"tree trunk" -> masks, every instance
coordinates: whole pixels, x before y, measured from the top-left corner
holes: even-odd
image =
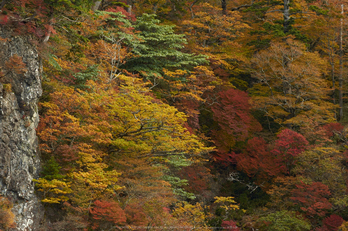
[[[96,1],[94,5],[92,6],[91,10],[94,12],[99,9],[99,7],[102,1]]]
[[[332,96],[333,104],[336,104],[336,98],[335,100],[336,94],[335,96],[336,91],[335,80],[335,68],[333,60],[331,63],[331,67],[332,83],[332,90],[333,88]],[[337,121],[337,112],[335,109],[335,118]]]
[[[42,41],[43,43],[47,43],[49,40],[52,32],[52,28],[54,20],[54,18],[51,18],[49,21],[49,26],[45,36]]]
[[[189,8],[190,8],[191,16],[192,20],[193,19],[195,15],[194,16],[193,8],[192,10],[193,6],[200,0],[196,0],[193,2],[192,3]]]
[[[340,37],[340,42],[339,46],[340,52],[340,58],[339,63],[340,67],[339,80],[339,104],[340,108],[339,111],[339,120],[342,120],[344,115],[343,112],[343,46],[342,48],[343,42],[343,18],[341,18]],[[343,7],[344,7],[342,3],[341,8],[342,9],[341,11],[342,17],[344,12]]]
[[[284,27],[283,31],[285,34],[289,32],[290,28],[290,11],[289,7],[290,3],[290,0],[284,0],[284,7],[283,16],[284,20],[283,27]]]
[[[227,15],[227,9],[226,0],[221,0],[222,12],[223,15]]]
[[[332,86],[332,101],[335,106],[336,103],[336,88],[335,71],[335,65],[334,54],[335,56],[333,49],[334,49],[330,43],[330,39],[328,42],[329,56],[329,62],[331,66],[331,70]],[[334,116],[337,121],[337,111],[335,110]]]

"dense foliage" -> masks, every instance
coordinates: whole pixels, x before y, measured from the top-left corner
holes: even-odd
[[[347,192],[348,140],[343,92],[346,88],[343,77],[346,72],[346,30],[341,22],[345,19],[335,1],[326,1],[324,5],[314,1],[266,1],[160,0],[97,1],[93,0],[33,0],[15,1],[1,0],[0,5],[0,24],[21,36],[29,36],[39,49],[43,64],[42,72],[44,93],[40,103],[40,121],[38,133],[43,164],[40,178],[35,180],[37,190],[47,211],[57,215],[47,217],[51,225],[43,224],[43,230],[156,230],[161,229],[184,230],[219,230],[303,230],[330,231],[348,229],[348,197]],[[14,226],[10,202],[0,197],[1,230]],[[6,64],[6,70],[1,70],[0,79],[10,71],[21,73],[26,67],[21,57],[14,55]]]

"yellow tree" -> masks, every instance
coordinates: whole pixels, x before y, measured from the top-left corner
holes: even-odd
[[[41,140],[41,150],[46,158],[54,157],[60,165],[59,173],[65,177],[50,173],[38,180],[37,187],[47,194],[43,202],[54,203],[59,203],[66,201],[70,208],[74,208],[86,215],[95,200],[108,200],[116,194],[127,195],[125,199],[120,195],[123,207],[126,211],[131,211],[130,206],[135,203],[142,205],[148,222],[157,216],[153,211],[157,211],[156,206],[166,206],[174,200],[172,185],[163,179],[164,167],[153,165],[166,163],[167,156],[180,156],[185,159],[193,157],[213,150],[204,146],[197,137],[189,133],[183,126],[186,121],[186,116],[173,107],[153,98],[148,89],[140,79],[119,75],[120,87],[106,83],[90,81],[85,86],[90,90],[84,91],[67,87],[60,87],[59,91],[50,94],[51,101],[43,103],[42,107],[45,112],[42,118],[38,134]],[[119,171],[124,173],[121,178]]]
[[[221,6],[215,6],[206,2],[194,5],[200,1],[192,1],[190,8],[194,17],[184,20],[180,24],[180,29],[185,33],[188,43],[185,49],[193,53],[203,54],[207,56],[209,60],[209,65],[196,67],[187,80],[183,85],[183,89],[190,89],[184,93],[178,88],[174,90],[178,93],[174,95],[176,101],[175,105],[181,109],[182,108],[191,115],[196,115],[196,121],[198,121],[198,110],[199,106],[212,104],[216,102],[219,97],[216,93],[222,88],[224,91],[226,86],[231,87],[236,83],[244,88],[248,85],[245,80],[238,79],[235,77],[244,72],[242,67],[244,63],[248,62],[245,54],[245,50],[241,45],[240,41],[244,36],[245,29],[250,27],[242,20],[241,15],[237,12],[228,11],[222,15]],[[199,126],[193,127],[190,119],[191,127],[198,128]],[[186,77],[182,73],[180,78]],[[197,98],[192,98],[194,93]],[[197,110],[192,110],[195,106]]]
[[[96,226],[105,227],[118,224],[159,226],[172,223],[159,219],[162,209],[177,199],[175,192],[177,186],[164,175],[171,175],[168,165],[175,159],[189,163],[200,154],[209,152],[213,148],[207,148],[184,127],[187,121],[187,116],[173,107],[155,98],[149,87],[141,79],[124,75],[118,67],[129,53],[122,41],[134,39],[129,26],[129,21],[119,13],[111,10],[94,12],[93,16],[83,15],[81,25],[71,25],[66,31],[53,37],[48,43],[57,46],[48,57],[44,70],[46,75],[45,88],[52,92],[46,94],[41,107],[42,117],[38,133],[41,141],[41,147],[46,169],[37,183],[37,187],[44,195],[44,202],[64,204],[68,211],[78,216],[86,225],[89,220]],[[198,66],[190,77],[192,93],[185,89],[185,97],[199,97],[205,89],[205,82],[211,81],[209,72]],[[199,87],[192,86],[197,82],[194,75],[202,75]],[[116,215],[108,214],[111,210],[122,215],[122,219],[114,219]],[[111,209],[104,209],[107,204],[113,205]],[[55,79],[64,82],[58,84]],[[124,214],[128,219],[124,223]],[[177,86],[179,90],[185,86]],[[99,219],[107,222],[102,224]]]
[[[211,65],[218,76],[225,77],[229,75],[228,73],[236,73],[240,72],[239,64],[247,61],[246,60],[243,48],[239,42],[241,38],[245,36],[243,32],[250,26],[243,22],[241,15],[237,12],[228,11],[226,15],[221,14],[221,8],[213,6],[208,3],[201,3],[196,8],[195,16],[191,19],[185,20],[181,23],[181,27],[185,32],[189,43],[188,47],[191,51],[207,55],[211,61]]]
[[[320,57],[317,53],[313,53],[306,51],[304,44],[288,38],[284,43],[273,43],[268,51],[262,51],[255,55],[252,61],[252,76],[258,81],[249,92],[253,95],[252,101],[255,108],[264,111],[267,116],[272,118],[277,122],[284,125],[293,126],[301,126],[301,121],[316,116],[320,124],[330,122],[334,120],[334,105],[326,100],[329,92],[328,84],[323,77],[323,72],[326,63]]]

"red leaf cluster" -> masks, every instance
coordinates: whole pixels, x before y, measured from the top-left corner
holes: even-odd
[[[247,147],[242,154],[238,155],[237,162],[237,168],[241,171],[247,173],[249,177],[253,177],[257,176],[257,178],[262,179],[268,179],[271,177],[279,175],[281,171],[280,167],[276,160],[270,151],[268,145],[264,139],[260,137],[255,137],[247,141]]]
[[[295,157],[305,150],[308,144],[308,141],[300,134],[296,132],[289,129],[284,129],[281,133],[277,135],[278,139],[275,144],[274,148],[273,153],[278,156],[291,156]]]
[[[1,15],[0,18],[0,24],[2,25],[6,25],[7,24],[9,19],[8,15]]]
[[[223,221],[221,225],[221,228],[222,226],[223,230],[227,230],[240,231],[239,227],[237,227],[236,222],[235,222],[231,220],[227,221]]]
[[[323,224],[326,228],[329,231],[337,231],[338,229],[342,224],[344,220],[343,219],[343,218],[335,214],[333,214],[328,217],[327,217],[323,220]]]
[[[98,227],[102,225],[105,226],[107,222],[109,222],[116,225],[120,225],[125,223],[127,218],[125,213],[121,208],[118,203],[114,202],[102,201],[96,200],[94,203],[94,208],[90,209],[90,214],[92,215],[93,223],[93,227],[92,227],[95,231]]]
[[[302,182],[296,185],[295,184],[296,188],[292,190],[292,197],[289,198],[301,207],[299,209],[306,213],[307,216],[311,217],[315,215],[321,217],[325,216],[327,210],[331,209],[332,205],[327,199],[331,194],[329,190],[328,186],[319,182],[314,182],[310,184],[306,184]]]
[[[339,123],[329,123],[331,124],[327,124],[322,127],[325,129],[325,130],[328,137],[330,137],[334,136],[335,133],[339,132],[339,133],[343,131],[344,127],[344,126]]]
[[[261,127],[259,123],[254,119],[250,113],[251,107],[249,103],[249,98],[246,92],[241,91],[236,89],[228,89],[228,90],[219,92],[220,102],[212,106],[213,116],[214,121],[216,121],[219,126],[219,129],[213,131],[212,135],[219,152],[223,153],[225,152],[229,152],[234,143],[238,141],[244,141],[248,137],[250,132],[260,131]]]
[[[218,152],[214,153],[213,160],[217,162],[223,166],[227,167],[228,166],[231,164],[237,164],[237,161],[239,154],[235,154],[237,153],[231,151],[230,153],[224,152]]]
[[[249,127],[252,123],[252,119],[249,113],[250,107],[248,102],[249,98],[246,93],[236,89],[230,89],[226,91],[219,92],[220,102],[219,104],[215,104],[212,108],[214,115],[214,120],[217,121],[221,129],[225,131],[230,135],[235,135],[237,140],[242,140],[246,139],[248,135]]]
[[[201,193],[209,188],[209,182],[212,178],[213,177],[208,168],[205,167],[201,165],[191,165],[193,166],[184,167],[179,174],[181,178],[188,180],[188,186],[186,187],[189,192]]]
[[[305,151],[309,144],[305,137],[298,133],[289,129],[286,129],[277,135],[278,138],[275,143],[272,153],[277,159],[282,166],[282,170],[284,173],[288,173],[295,163],[295,157],[297,156],[304,151]]]

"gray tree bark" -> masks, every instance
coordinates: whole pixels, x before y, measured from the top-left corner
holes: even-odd
[[[289,32],[290,28],[290,9],[289,4],[290,6],[290,0],[284,0],[284,8],[283,15],[284,21],[283,25],[284,29],[283,30],[285,34]]]
[[[102,1],[96,1],[94,5],[92,6],[91,10],[94,12],[99,9],[99,7]]]

